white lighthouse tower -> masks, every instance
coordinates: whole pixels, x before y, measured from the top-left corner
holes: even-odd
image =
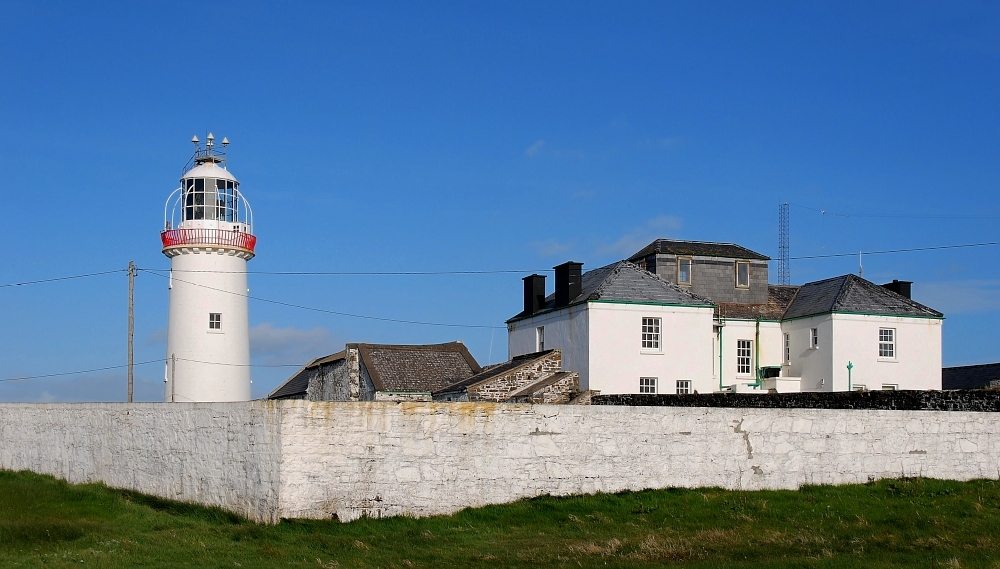
[[[181,186],[170,195],[165,206],[164,230],[161,234],[164,254],[171,260],[165,394],[165,402],[198,402],[245,401],[251,399],[246,261],[253,257],[256,240],[253,232],[251,208],[239,189],[239,182],[226,168],[225,148],[230,143],[224,137],[221,151],[216,148],[213,135],[209,133],[203,148],[194,136],[195,151],[180,180]]]

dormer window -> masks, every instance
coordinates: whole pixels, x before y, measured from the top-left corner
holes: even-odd
[[[677,258],[677,283],[683,285],[691,285],[691,276],[692,260],[689,258]]]
[[[750,288],[750,263],[747,261],[736,261],[736,288]]]

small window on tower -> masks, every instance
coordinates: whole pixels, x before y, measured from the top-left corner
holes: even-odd
[[[221,318],[221,313],[209,313],[209,330],[221,330],[222,325]]]

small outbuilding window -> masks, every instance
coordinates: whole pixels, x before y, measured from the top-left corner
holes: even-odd
[[[736,261],[736,288],[750,288],[750,263],[746,261]]]
[[[881,328],[879,331],[879,358],[884,359],[895,359],[895,329]]]
[[[221,330],[222,322],[221,313],[209,313],[209,330]]]
[[[657,389],[656,385],[657,383],[657,378],[653,377],[640,377],[639,394],[657,394]]]
[[[677,380],[676,385],[676,394],[691,394],[691,380]]]
[[[642,340],[641,345],[643,350],[659,350],[661,346],[660,339],[660,330],[661,318],[642,317]]]

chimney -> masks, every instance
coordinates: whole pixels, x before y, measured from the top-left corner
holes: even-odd
[[[895,279],[890,283],[881,285],[882,287],[901,295],[911,300],[911,289],[912,281],[900,281]]]
[[[555,267],[555,307],[557,308],[566,306],[581,294],[581,276],[583,263],[569,261]]]
[[[524,284],[524,312],[525,316],[529,316],[539,311],[545,302],[545,281],[546,277],[542,275],[534,274],[523,278]]]

